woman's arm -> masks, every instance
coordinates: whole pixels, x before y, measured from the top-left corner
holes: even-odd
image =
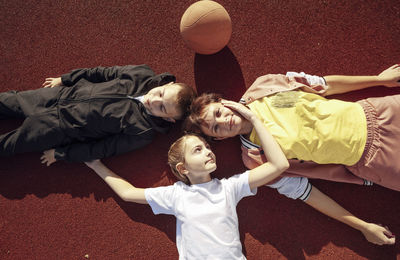
[[[328,95],[344,93],[348,92],[362,89],[374,86],[400,87],[400,64],[396,64],[385,70],[378,75],[372,76],[349,76],[337,75],[323,76],[328,86],[327,92],[323,95]]]
[[[251,122],[259,138],[266,157],[269,161],[251,170],[249,174],[249,185],[251,189],[264,185],[277,177],[286,170],[290,166],[286,158],[279,145],[260,120],[249,109],[242,105],[238,103],[230,101],[222,101],[223,105],[235,110],[241,114],[244,117]]]
[[[395,238],[393,234],[386,228],[372,223],[368,223],[356,217],[326,195],[317,189],[318,188],[313,187],[310,194],[309,198],[304,202],[306,203],[322,213],[333,218],[350,226],[362,232],[365,237],[369,242],[380,245],[389,244],[395,244]]]
[[[113,172],[109,169],[99,160],[95,160],[90,162],[84,162],[87,166],[95,171],[117,194],[123,200],[128,202],[132,202],[144,204],[148,204],[145,197],[145,189],[135,187],[125,180]]]

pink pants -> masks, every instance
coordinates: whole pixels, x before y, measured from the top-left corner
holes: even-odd
[[[389,96],[376,98],[369,98],[358,102],[363,108],[365,112],[367,120],[367,140],[364,152],[361,158],[355,165],[346,167],[355,175],[373,182],[379,185],[392,189],[400,191],[400,95]]]

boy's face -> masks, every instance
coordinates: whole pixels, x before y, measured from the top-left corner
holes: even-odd
[[[233,110],[219,103],[212,103],[206,106],[203,110],[203,117],[204,123],[201,127],[202,132],[207,135],[213,137],[217,139],[222,139],[239,135],[241,130],[244,119],[240,114]]]
[[[194,178],[208,178],[210,173],[216,170],[216,158],[214,154],[211,150],[209,144],[205,142],[197,137],[193,136],[187,138],[185,142],[184,154],[185,162],[185,168],[190,174]]]
[[[144,95],[143,103],[145,107],[151,114],[155,116],[160,117],[168,121],[175,122],[175,119],[179,119],[181,116],[181,111],[178,110],[177,101],[178,93],[182,88],[172,82],[165,85],[154,88]]]

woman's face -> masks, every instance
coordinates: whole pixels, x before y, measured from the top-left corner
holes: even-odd
[[[217,103],[212,103],[206,106],[203,110],[203,116],[204,124],[201,125],[201,129],[203,133],[209,136],[214,137],[217,139],[222,139],[235,136],[241,134],[242,125],[245,120],[240,114],[233,110],[229,108],[224,106],[219,102]]]

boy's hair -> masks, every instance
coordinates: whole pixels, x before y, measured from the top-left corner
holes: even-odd
[[[212,103],[217,103],[221,101],[221,95],[213,93],[203,93],[203,94],[196,98],[191,104],[189,110],[189,114],[187,118],[185,120],[183,124],[183,128],[185,132],[190,133],[202,134],[201,127],[201,126],[204,122],[203,118],[204,112],[204,108],[208,105]]]
[[[170,167],[172,172],[178,180],[182,181],[183,182],[188,185],[191,185],[190,181],[187,176],[182,174],[177,170],[176,165],[179,163],[185,163],[184,153],[185,151],[185,146],[187,138],[192,137],[196,137],[203,141],[203,142],[207,143],[204,138],[196,134],[185,134],[185,135],[181,137],[172,144],[168,152],[168,163]]]
[[[187,115],[189,113],[189,109],[190,105],[197,95],[196,91],[193,88],[186,84],[182,83],[174,83],[174,85],[176,85],[180,87],[180,89],[178,93],[177,94],[177,107],[180,112],[181,112],[181,117],[175,119],[179,120],[184,119]]]

